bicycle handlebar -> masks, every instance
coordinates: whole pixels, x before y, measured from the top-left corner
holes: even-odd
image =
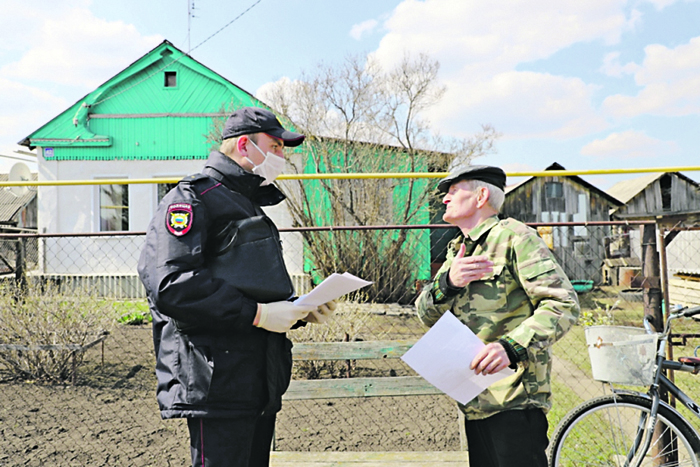
[[[678,308],[675,312],[670,314],[667,319],[663,334],[666,335],[670,328],[670,321],[678,318],[685,317],[691,317],[700,314],[700,306],[697,306],[689,308]],[[653,319],[651,315],[645,315],[643,321],[643,325],[645,330],[648,334],[652,334],[655,332],[652,326]]]
[[[691,317],[700,314],[700,306],[695,306],[697,307],[688,308],[680,312],[681,315],[685,317]]]

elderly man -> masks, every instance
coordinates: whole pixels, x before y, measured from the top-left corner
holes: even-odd
[[[498,213],[504,201],[506,175],[500,168],[487,166],[470,166],[454,172],[439,182],[438,188],[444,195],[443,201],[446,206],[443,220],[460,228],[461,235],[450,243],[447,259],[431,283],[427,285],[417,300],[418,315],[425,325],[432,326],[445,312],[450,311],[473,331],[486,345],[473,361],[464,363],[478,374],[488,375],[509,367],[516,370],[515,374],[494,384],[470,402],[459,407],[465,415],[465,426],[468,440],[470,465],[482,467],[546,467],[547,425],[546,413],[551,408],[551,345],[563,336],[576,321],[579,311],[578,299],[570,282],[550,251],[534,230],[513,219],[499,220]]]
[[[163,198],[149,227],[138,267],[140,277],[145,286],[153,319],[153,336],[156,356],[157,398],[163,418],[187,418],[193,467],[238,467],[267,466],[276,413],[281,407],[281,398],[291,379],[291,343],[284,334],[299,322],[324,323],[335,307],[334,301],[321,307],[296,306],[290,301],[295,291],[282,259],[279,233],[260,207],[279,204],[286,198],[273,183],[285,166],[284,147],[302,144],[304,136],[284,129],[271,111],[250,107],[236,110],[225,123],[220,150],[211,153],[201,174],[185,178]],[[255,243],[238,244],[255,235]]]

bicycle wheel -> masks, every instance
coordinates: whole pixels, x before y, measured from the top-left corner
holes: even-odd
[[[548,451],[550,467],[578,467],[591,466],[620,467],[637,464],[640,453],[636,453],[631,463],[627,463],[628,454],[635,444],[639,445],[638,426],[646,421],[650,412],[651,400],[641,395],[627,394],[613,394],[596,398],[586,402],[571,411],[559,424],[552,437]],[[677,413],[664,406],[659,406],[655,435],[647,452],[643,457],[640,465],[645,467],[658,466],[676,467],[687,466],[700,467],[700,440],[692,427]]]

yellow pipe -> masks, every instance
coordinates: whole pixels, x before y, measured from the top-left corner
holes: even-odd
[[[627,169],[573,170],[555,170],[524,172],[508,172],[507,177],[527,177],[600,175],[670,172],[700,171],[700,166],[688,166],[686,167],[670,167]],[[431,178],[442,178],[450,174],[447,172],[418,172],[414,173],[324,173],[302,174],[282,174],[277,179],[284,180],[340,179],[386,179]],[[182,177],[176,178],[121,179],[66,180],[46,181],[0,181],[0,187],[23,186],[59,186],[98,185],[113,184],[117,185],[140,184],[169,183],[177,183]]]

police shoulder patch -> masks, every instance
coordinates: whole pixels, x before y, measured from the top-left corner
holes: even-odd
[[[187,203],[176,203],[168,206],[166,217],[166,227],[171,234],[179,237],[185,235],[191,228],[193,224],[193,214],[192,205]]]

